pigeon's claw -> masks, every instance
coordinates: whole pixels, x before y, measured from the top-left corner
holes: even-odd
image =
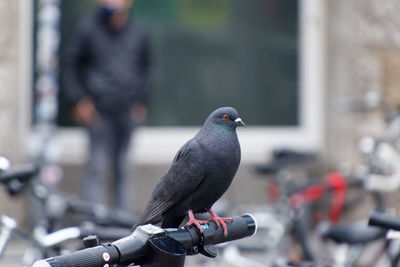
[[[223,218],[218,216],[215,212],[210,209],[209,212],[209,213],[211,216],[209,220],[207,222],[212,221],[218,226],[222,226],[224,232],[224,236],[226,237],[228,233],[226,223],[225,225],[225,221],[232,221],[232,219],[230,218]]]
[[[198,220],[194,218],[194,215],[192,210],[189,210],[188,214],[189,216],[189,220],[186,225],[186,226],[193,225],[193,224],[198,228],[201,233],[203,233],[203,228],[202,230],[201,224],[207,223],[209,221],[202,220]]]

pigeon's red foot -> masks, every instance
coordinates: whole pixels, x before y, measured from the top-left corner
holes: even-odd
[[[209,212],[209,213],[211,216],[209,220],[207,222],[212,221],[218,226],[222,225],[221,226],[223,227],[224,235],[226,237],[228,233],[226,223],[225,225],[225,221],[232,221],[232,218],[222,218],[218,216],[215,212],[210,209]]]
[[[209,221],[202,220],[198,220],[194,218],[194,215],[192,210],[189,210],[188,214],[189,216],[189,220],[186,225],[186,226],[193,225],[193,224],[198,228],[201,233],[203,232],[203,230],[201,226],[201,224],[207,223]]]

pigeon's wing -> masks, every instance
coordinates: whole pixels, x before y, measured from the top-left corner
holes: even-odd
[[[206,175],[206,169],[203,152],[199,145],[195,139],[191,139],[179,150],[174,159],[171,166],[163,177],[161,178],[153,192],[152,197],[146,207],[139,224],[154,223],[159,222],[166,211],[173,206],[179,203],[194,192]]]

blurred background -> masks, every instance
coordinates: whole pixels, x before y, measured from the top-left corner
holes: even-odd
[[[134,173],[134,181],[132,211],[138,214],[142,211],[155,184],[169,165],[179,147],[196,133],[202,123],[211,111],[220,106],[234,106],[249,127],[237,130],[242,149],[242,162],[235,180],[225,197],[231,204],[260,203],[265,201],[263,181],[256,178],[253,169],[254,164],[266,161],[273,149],[282,147],[315,152],[321,157],[321,168],[328,170],[360,161],[357,143],[360,137],[367,135],[378,137],[385,135],[385,125],[382,112],[377,109],[362,112],[344,109],[341,103],[370,96],[372,103],[378,98],[385,99],[392,108],[397,109],[400,103],[400,35],[399,2],[394,0],[297,0],[136,0],[131,11],[150,31],[152,64],[151,79],[151,94],[146,123],[133,136],[132,148],[129,153],[129,165]],[[63,93],[63,85],[59,79],[63,72],[61,56],[78,20],[93,9],[96,4],[95,0],[20,0],[18,1],[0,1],[0,155],[8,157],[13,164],[29,162],[41,155],[45,162],[58,166],[59,188],[77,196],[81,194],[80,184],[88,157],[87,145],[88,139],[83,129],[71,120],[71,107]],[[25,200],[11,198],[0,190],[0,211],[24,222],[27,206]]]

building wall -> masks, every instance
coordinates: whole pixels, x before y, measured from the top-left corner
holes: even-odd
[[[357,112],[345,111],[342,107],[343,101],[351,99],[362,99],[369,92],[377,92],[393,107],[400,107],[400,81],[399,77],[400,57],[400,19],[397,15],[400,10],[400,3],[395,0],[376,1],[370,0],[329,0],[327,7],[327,54],[328,58],[327,75],[327,142],[327,153],[331,162],[349,161],[351,162],[357,160],[358,156],[355,146],[359,137],[364,135],[383,136],[385,127],[381,110],[375,109],[363,112]]]
[[[0,105],[0,156],[6,156],[14,163],[19,163],[24,161],[24,157],[29,126],[31,94],[30,96],[31,56],[31,33],[30,28],[32,25],[29,19],[31,12],[31,1],[22,0],[20,1],[0,1]],[[22,218],[24,204],[22,199],[9,198],[3,189],[4,188],[0,188],[0,214],[6,214],[17,218]],[[8,204],[12,201],[12,205]]]

